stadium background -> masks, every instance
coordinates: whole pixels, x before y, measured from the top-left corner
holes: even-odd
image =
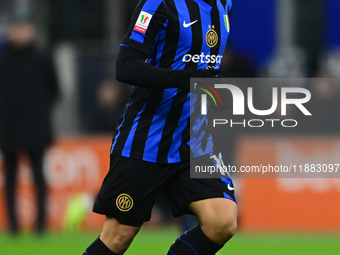
[[[98,0],[1,0],[0,5],[0,51],[6,39],[12,12],[25,12],[33,14],[37,22],[39,45],[52,50],[61,88],[61,95],[53,113],[53,120],[57,141],[45,154],[45,171],[49,186],[48,221],[49,233],[40,240],[30,233],[35,213],[31,180],[26,157],[21,157],[18,193],[18,204],[20,219],[26,233],[14,240],[5,234],[7,224],[4,210],[0,210],[0,243],[6,255],[26,253],[31,254],[80,254],[99,232],[104,218],[90,212],[91,200],[95,195],[108,168],[111,134],[91,125],[94,109],[98,109],[98,89],[104,80],[114,83],[116,96],[114,106],[119,113],[130,87],[113,81],[115,60],[120,43],[134,7],[138,1]],[[222,68],[224,76],[251,77],[327,77],[340,78],[340,2],[336,0],[234,0],[229,44]],[[339,242],[340,232],[340,179],[284,179],[280,178],[260,179],[236,179],[240,212],[240,232],[227,244],[230,254],[340,254]],[[312,102],[310,107],[322,115],[293,132],[278,131],[258,133],[248,128],[232,134],[226,133],[228,159],[236,165],[255,165],[260,162],[275,165],[294,163],[298,164],[319,162],[340,163],[340,130],[338,108],[340,104],[340,92],[337,86],[329,86],[323,89],[312,91]],[[168,246],[179,232],[175,222],[155,210],[153,220],[144,228],[127,254],[165,254]],[[71,227],[65,230],[65,220],[70,202],[84,208],[84,221],[78,231]],[[0,155],[0,202],[3,209],[4,181]]]

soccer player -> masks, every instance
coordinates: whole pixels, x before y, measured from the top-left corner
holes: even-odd
[[[194,133],[190,126],[190,97],[195,96],[190,91],[190,77],[216,77],[226,45],[229,32],[229,17],[232,4],[230,0],[141,0],[135,10],[127,33],[121,45],[116,68],[116,76],[118,80],[135,86],[117,127],[111,150],[110,170],[104,180],[94,205],[93,211],[106,216],[101,235],[87,249],[83,254],[92,255],[106,255],[123,254],[127,249],[145,221],[150,219],[152,206],[159,191],[163,190],[171,205],[174,216],[192,213],[198,216],[200,224],[182,234],[171,246],[168,255],[207,255],[214,254],[235,234],[237,223],[237,208],[233,185],[230,178],[198,179],[190,179],[190,155],[196,156],[209,157],[214,153],[210,135],[205,134],[206,121],[198,116]],[[195,148],[190,148],[189,141],[192,135],[197,135]]]

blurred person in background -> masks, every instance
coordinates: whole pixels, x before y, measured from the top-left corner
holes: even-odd
[[[96,96],[96,100],[97,106],[91,114],[87,121],[86,125],[88,131],[93,132],[109,133],[113,133],[120,117],[122,111],[128,98],[124,90],[111,79],[104,79],[97,87]]]
[[[0,38],[0,54],[2,52],[5,45],[6,44],[2,41],[1,40]]]
[[[0,147],[3,153],[5,171],[7,212],[9,217],[10,231],[13,234],[17,234],[19,230],[16,208],[15,187],[18,167],[17,160],[20,153],[25,152],[29,158],[36,186],[38,207],[36,230],[39,234],[43,233],[45,228],[46,204],[46,183],[43,172],[43,156],[45,148],[52,143],[52,137],[50,117],[50,111],[53,103],[56,99],[58,92],[57,80],[54,68],[50,57],[36,48],[35,43],[35,28],[30,17],[23,16],[14,18],[10,31],[9,38],[4,50],[0,56]]]

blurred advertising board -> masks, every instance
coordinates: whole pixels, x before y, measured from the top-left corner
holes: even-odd
[[[340,227],[340,169],[336,168],[340,161],[340,138],[332,137],[308,137],[304,138],[290,137],[244,137],[238,140],[236,147],[236,161],[235,168],[238,172],[233,174],[240,212],[240,225],[242,229],[252,231],[265,230],[338,231]],[[111,143],[111,136],[91,137],[69,137],[61,138],[50,148],[46,152],[44,163],[48,187],[48,227],[54,229],[61,230],[67,213],[68,205],[78,197],[84,202],[79,205],[85,207],[86,213],[82,229],[96,229],[101,228],[104,217],[91,212],[93,201],[109,168],[109,154]],[[35,198],[32,179],[27,158],[23,155],[20,159],[18,176],[17,203],[20,225],[26,229],[31,229],[35,221],[36,210],[34,202]],[[0,202],[4,209],[4,179],[1,155],[0,157]],[[5,228],[7,224],[6,210],[0,210],[0,228]],[[259,173],[240,172],[241,167],[258,169],[263,165]],[[320,176],[317,167],[320,163],[322,175]],[[313,173],[312,167],[313,163],[316,167]],[[291,172],[283,172],[289,168]],[[304,168],[308,166],[309,172]]]
[[[318,231],[338,231],[340,227],[340,171],[339,167],[340,159],[340,138],[334,137],[312,137],[308,138],[286,137],[279,138],[257,137],[244,137],[238,141],[236,155],[238,168],[247,166],[265,169],[265,173],[251,174],[243,174],[241,180],[240,220],[244,230],[298,230],[305,231],[309,230]],[[270,168],[273,173],[268,173]]]

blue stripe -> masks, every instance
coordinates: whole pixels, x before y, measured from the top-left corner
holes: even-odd
[[[202,0],[193,0],[200,5],[200,7],[204,8],[205,9],[210,12],[212,10],[212,6],[211,6],[207,3]]]
[[[190,142],[189,145],[193,154],[194,159],[195,158],[208,154],[212,155],[211,154],[213,153],[213,148],[212,137],[210,134],[207,138],[207,141],[206,148],[202,149],[202,141],[205,135],[206,130],[205,130],[200,133],[200,128],[201,130],[202,125],[208,125],[208,120],[205,116],[199,115],[195,120],[195,121],[192,127],[192,134],[190,138]]]
[[[157,48],[156,64],[157,68],[159,66],[161,57],[163,53],[163,49],[165,44],[166,30],[162,30],[160,35],[160,39],[161,43],[159,44]],[[165,29],[166,28],[168,24],[168,20],[167,20],[164,25]]]
[[[195,158],[202,156],[206,154],[201,147],[202,145],[202,141],[206,131],[202,131],[198,136],[197,133],[192,135],[190,141],[190,147],[192,151],[193,155],[194,159]]]
[[[212,143],[213,138],[211,134],[207,137],[207,142],[204,154],[207,154],[212,155],[214,151],[213,146],[213,141]]]
[[[126,157],[130,157],[131,150],[132,146],[132,144],[135,134],[140,118],[143,111],[144,111],[147,104],[150,93],[149,93],[144,105],[141,111],[139,111],[135,119],[134,120],[133,125],[131,129],[127,139],[124,146],[122,153],[122,156]]]
[[[229,35],[228,30],[227,32],[224,19],[224,15],[228,15],[228,8],[226,8],[226,12],[224,9],[222,5],[221,1],[217,1],[217,5],[219,10],[220,20],[220,37],[222,38],[219,38],[220,42],[220,46],[218,55],[223,55],[224,52],[227,44],[227,42]],[[218,69],[220,67],[221,63],[216,63],[214,67]]]
[[[161,30],[157,36],[157,39],[156,37],[155,42],[157,42],[156,49],[157,47],[156,63],[156,67],[159,67],[160,61],[163,53],[163,49],[165,44],[166,30]],[[168,23],[168,19],[164,24],[165,29],[166,28]],[[148,61],[149,64],[153,59],[151,57]],[[150,55],[153,56],[154,52],[154,48],[152,52]]]
[[[192,246],[192,245],[187,242],[183,240],[179,237],[178,239],[183,242],[189,245],[191,248],[195,253],[195,254],[199,255]]]
[[[223,177],[219,178],[228,186],[229,185],[232,183],[232,179],[229,177]],[[237,202],[235,192],[234,193],[234,198],[233,198],[230,196],[225,192],[223,192],[224,196],[224,198],[226,198],[234,201]]]
[[[205,55],[210,55],[210,52],[211,48],[207,45],[206,40],[206,36],[207,32],[211,29],[212,24],[211,17],[211,11],[212,7],[203,1],[201,0],[194,0],[198,3],[199,3],[200,8],[200,13],[202,28],[203,41],[202,45],[201,52],[204,52]],[[199,61],[197,70],[198,69],[206,69],[208,63],[201,63],[201,61]]]
[[[179,25],[180,29],[179,34],[179,40],[177,49],[173,64],[172,63],[171,69],[176,70],[180,69],[184,69],[186,63],[182,61],[183,56],[189,51],[190,51],[192,43],[192,32],[191,27],[185,28],[183,26],[183,22],[189,23],[193,21],[190,20],[190,16],[188,8],[185,2],[185,0],[181,0],[173,2],[175,3],[178,13]]]
[[[171,249],[169,249],[170,253],[174,255],[177,255],[171,251]]]
[[[232,183],[232,179],[229,177],[222,177],[220,178],[222,181],[223,182],[227,185],[231,184]]]
[[[230,11],[232,7],[232,0],[227,0],[227,4],[228,4]]]
[[[125,44],[120,44],[120,47],[126,47],[130,48],[131,47]]]
[[[84,253],[88,254],[86,250]]]
[[[189,93],[190,95],[190,116],[194,113],[195,108],[195,104],[196,104],[198,98],[198,94]],[[191,137],[187,144],[190,146],[191,142]],[[193,117],[190,117],[191,118]]]
[[[178,149],[179,149],[182,144],[182,135],[184,130],[187,126],[187,121],[189,117],[190,119],[190,93],[189,93],[183,107],[181,115],[179,119],[179,123],[177,127],[174,131],[172,141],[173,141],[170,147],[167,158],[169,163],[172,163],[173,159],[175,159],[180,158],[180,154]]]
[[[229,200],[236,201],[234,199],[225,192],[223,192],[224,196],[224,198],[231,199]]]
[[[178,89],[165,89],[163,95],[162,100],[157,109],[153,117],[147,138],[144,150],[143,160],[148,161],[155,162],[157,161],[157,157],[159,146],[162,136],[167,117],[171,107],[173,100],[177,93]]]
[[[125,111],[123,115],[123,119],[121,124],[119,125],[117,134],[115,138],[114,142],[111,148],[111,153],[112,155],[115,146],[117,142],[118,137],[119,137],[121,132],[121,128],[125,121],[125,119],[126,113],[129,107],[129,105],[128,105],[125,110]]]
[[[190,115],[192,115],[193,114],[195,109],[195,105],[198,99],[198,94],[192,93],[190,93]]]
[[[141,10],[149,14],[154,15],[156,11],[159,6],[163,1],[164,0],[147,0]],[[131,39],[143,44],[144,42],[145,37],[146,33],[142,33],[137,31],[133,29],[131,34],[130,39]],[[152,19],[152,17],[149,24],[150,27]]]

